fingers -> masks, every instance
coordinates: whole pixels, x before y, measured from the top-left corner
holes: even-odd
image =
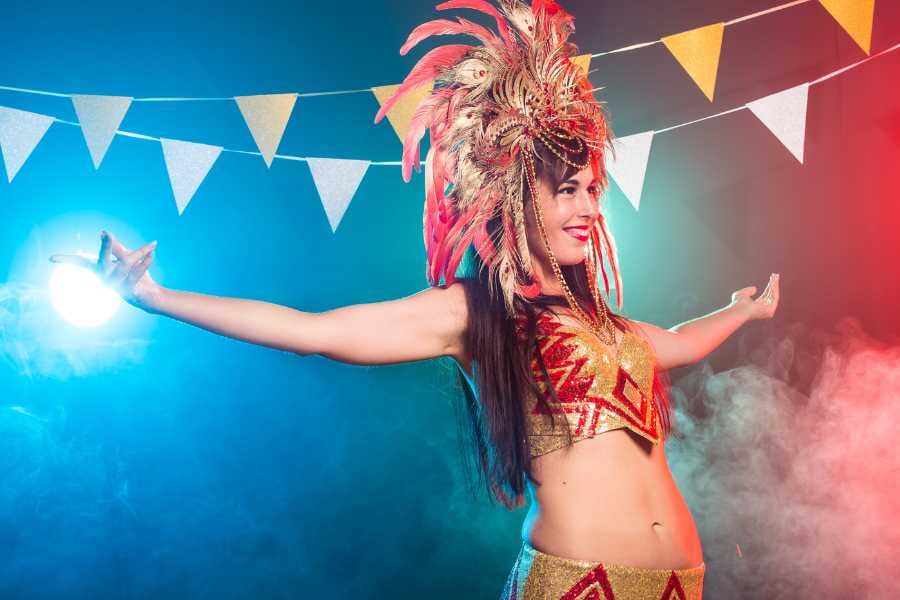
[[[103,280],[104,284],[114,288],[119,288],[119,293],[126,293],[131,294],[133,289],[146,273],[153,261],[157,244],[155,240],[133,251],[130,250],[120,242],[109,232],[103,231],[101,235],[101,242],[100,251],[97,257],[79,255],[55,254],[50,257],[50,262],[70,264],[85,268],[98,274]]]
[[[140,259],[134,265],[126,278],[125,283],[128,287],[134,286],[142,277],[152,263],[155,255],[155,243],[154,246]]]
[[[118,285],[125,281],[131,271],[137,262],[144,258],[145,255],[156,247],[157,242],[153,241],[130,253],[124,254],[124,258],[117,263],[117,267],[109,277],[109,282],[113,285]],[[114,244],[116,240],[112,240]]]
[[[134,251],[127,254],[126,257],[125,262],[128,263],[130,262],[132,266],[138,261],[142,259],[146,254],[147,252],[156,247],[157,242],[155,240],[151,242]]]
[[[125,261],[131,252],[129,249],[122,244],[110,233],[108,234],[110,249],[114,256],[120,261]]]
[[[98,270],[104,275],[108,273],[111,267],[110,244],[110,238],[107,232],[103,231],[101,234],[101,245],[96,265]]]
[[[762,295],[758,299],[761,303],[774,306],[777,302],[778,298],[779,274],[773,273],[770,277],[768,284]]]

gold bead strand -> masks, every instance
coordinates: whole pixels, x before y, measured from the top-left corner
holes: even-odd
[[[547,237],[538,203],[536,178],[531,157],[523,153],[527,182],[531,192],[533,205],[536,221],[556,277],[564,291],[568,304],[578,318],[594,332],[602,342],[608,345],[615,345],[615,332],[614,327],[606,309],[605,303],[599,297],[599,292],[594,285],[592,292],[593,300],[598,308],[598,312],[602,314],[602,322],[597,321],[589,315],[579,306],[565,280],[560,267],[553,254]]]

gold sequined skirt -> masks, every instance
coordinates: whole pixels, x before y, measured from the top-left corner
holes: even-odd
[[[541,552],[524,542],[501,595],[501,600],[581,600],[592,598],[607,600],[701,600],[705,562],[695,567],[682,569],[649,569],[620,565],[563,558]]]

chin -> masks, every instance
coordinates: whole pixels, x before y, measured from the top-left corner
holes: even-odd
[[[556,253],[555,256],[557,261],[560,266],[574,266],[583,263],[585,259],[584,249],[575,251]]]

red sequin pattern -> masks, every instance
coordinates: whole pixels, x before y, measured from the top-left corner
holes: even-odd
[[[527,411],[531,456],[537,456],[568,445],[564,427],[568,424],[573,443],[610,430],[626,427],[654,443],[661,442],[660,417],[652,395],[655,355],[649,343],[634,332],[626,331],[615,349],[604,345],[595,334],[582,326],[567,325],[545,312],[538,317],[536,347],[533,351],[531,364],[535,379],[550,411],[533,397],[528,398]],[[524,341],[525,316],[521,315],[516,319],[520,340]],[[545,363],[550,380],[542,375],[536,354],[539,350]],[[556,391],[559,401],[555,403],[549,392],[548,382]],[[547,413],[554,413],[553,425]]]

